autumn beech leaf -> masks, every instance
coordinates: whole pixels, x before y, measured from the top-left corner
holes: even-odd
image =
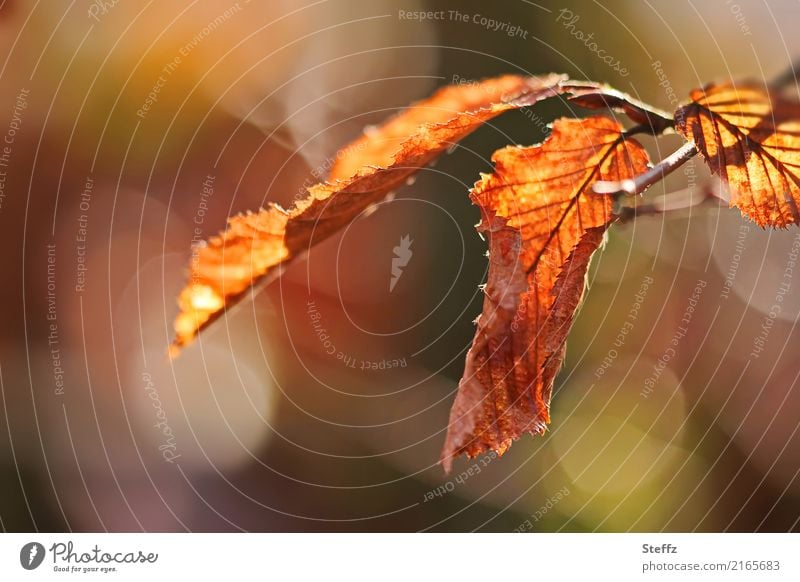
[[[178,299],[180,311],[174,323],[176,335],[170,353],[174,356],[203,329],[244,296],[254,284],[267,282],[279,273],[279,268],[316,244],[336,233],[371,205],[380,201],[403,184],[415,173],[484,123],[506,111],[526,106],[563,92],[561,84],[566,77],[559,75],[532,77],[510,75],[483,81],[444,88],[428,99],[417,103],[343,149],[336,158],[329,180],[308,189],[307,196],[288,211],[274,205],[254,213],[232,217],[225,231],[194,250],[189,270],[189,280]]]
[[[561,84],[567,81],[564,75],[550,75],[543,77],[528,77],[513,75],[507,75],[478,82],[467,82],[443,87],[428,98],[413,104],[388,120],[380,126],[367,129],[364,135],[341,150],[337,156],[328,176],[329,181],[349,178],[361,171],[370,171],[370,167],[388,167],[404,156],[397,154],[403,150],[413,149],[421,152],[427,150],[433,158],[442,152],[433,144],[441,137],[447,147],[462,138],[480,124],[505,111],[533,104],[545,98],[562,92]],[[458,128],[462,126],[466,133],[461,135]]]
[[[554,378],[563,360],[566,338],[582,294],[589,261],[613,218],[611,197],[594,193],[590,187],[599,180],[619,181],[630,179],[648,169],[648,157],[641,144],[626,136],[620,123],[605,117],[593,117],[581,120],[561,119],[554,123],[552,133],[542,144],[531,147],[507,147],[494,153],[495,170],[475,184],[470,197],[481,209],[482,220],[478,227],[489,243],[489,269],[483,308],[450,417],[448,432],[442,455],[443,466],[449,472],[454,458],[464,452],[471,458],[490,449],[502,454],[514,440],[526,433],[542,433],[549,421],[549,405]]]
[[[693,90],[690,95],[691,101],[675,111],[676,130],[693,143],[710,167],[727,185],[730,191],[730,204],[761,226],[783,227],[800,222],[798,207],[800,203],[800,105],[757,85],[725,83]]]

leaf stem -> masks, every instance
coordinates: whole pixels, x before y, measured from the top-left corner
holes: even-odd
[[[667,113],[608,86],[589,81],[582,82],[572,81],[562,82],[562,88],[567,89],[571,94],[569,101],[590,109],[596,109],[605,108],[623,112],[632,120],[645,128],[647,132],[657,135],[674,126],[674,118]]]
[[[620,181],[597,181],[592,188],[595,193],[615,196],[620,194],[635,195],[642,193],[649,186],[659,181],[682,165],[689,159],[698,153],[694,143],[688,142],[646,172],[634,178]]]

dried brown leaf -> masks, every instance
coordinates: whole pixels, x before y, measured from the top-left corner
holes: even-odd
[[[582,120],[561,119],[554,124],[551,136],[538,146],[504,148],[494,153],[495,172],[480,179],[471,192],[471,198],[481,208],[482,218],[479,230],[488,236],[490,261],[483,311],[477,321],[477,330],[450,417],[448,434],[441,458],[447,471],[455,457],[465,452],[470,458],[490,449],[502,454],[515,439],[525,433],[542,433],[549,420],[549,405],[554,378],[563,360],[565,340],[584,289],[584,279],[589,260],[612,219],[612,198],[591,192],[591,186],[598,180],[624,180],[648,170],[647,153],[637,141],[625,137],[622,126],[607,117],[594,117]]]
[[[289,210],[273,206],[258,212],[231,218],[226,231],[208,241],[207,245],[195,249],[190,266],[189,281],[179,296],[180,312],[174,323],[176,335],[171,352],[173,356],[226,309],[242,298],[251,287],[278,274],[278,268],[341,229],[371,205],[377,203],[406,182],[408,178],[485,122],[508,110],[519,108],[560,93],[563,76],[549,75],[542,77],[507,76],[442,89],[429,99],[419,102],[342,150],[332,170],[330,181],[310,187],[306,198]]]

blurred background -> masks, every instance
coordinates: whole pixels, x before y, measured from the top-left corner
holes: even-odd
[[[590,290],[570,336],[566,364],[556,382],[550,431],[542,438],[522,438],[501,458],[460,459],[448,477],[437,463],[451,405],[482,302],[478,286],[486,276],[485,244],[473,230],[479,216],[466,194],[498,146],[540,143],[555,117],[588,114],[555,100],[528,111],[510,113],[477,132],[370,217],[363,217],[290,268],[283,278],[221,320],[172,363],[165,355],[192,240],[219,232],[228,216],[273,201],[288,205],[325,174],[337,149],[399,108],[444,84],[506,73],[561,72],[610,84],[669,111],[695,87],[730,78],[771,79],[800,55],[800,5],[795,0],[678,1],[480,1],[200,0],[189,2],[6,0],[0,4],[0,162],[0,228],[3,283],[0,287],[0,527],[7,531],[797,531],[800,517],[800,364],[793,354],[799,338],[800,283],[785,275],[800,231],[763,231],[731,211],[700,207],[614,227],[590,270]],[[709,177],[698,160],[647,194],[704,187]],[[391,288],[391,258],[405,236],[412,256]],[[673,151],[680,139],[644,140],[655,160]]]

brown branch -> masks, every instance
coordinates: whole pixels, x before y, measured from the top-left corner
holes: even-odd
[[[612,195],[616,196],[621,194],[634,195],[640,194],[651,185],[661,180],[666,176],[681,166],[689,159],[698,153],[695,145],[691,142],[687,142],[680,148],[668,156],[648,171],[634,178],[621,181],[598,181],[593,186],[593,191],[598,194]]]
[[[649,133],[657,135],[674,126],[674,119],[669,113],[660,110],[608,86],[589,81],[582,82],[574,81],[565,81],[560,86],[571,94],[568,100],[582,107],[593,109],[608,109],[625,113],[632,121],[648,128]]]

